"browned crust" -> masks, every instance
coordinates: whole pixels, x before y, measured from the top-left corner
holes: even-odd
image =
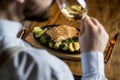
[[[78,32],[76,28],[74,27],[73,27],[66,25],[59,25],[61,26],[57,26],[50,29],[46,31],[46,32],[51,38],[54,42],[62,41],[63,40],[77,36]]]

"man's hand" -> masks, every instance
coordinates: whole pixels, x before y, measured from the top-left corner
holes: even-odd
[[[81,52],[97,52],[95,51],[99,52],[97,51],[101,52],[104,52],[104,50],[106,47],[109,37],[104,28],[99,22],[98,20],[94,18],[90,18],[89,16],[86,16],[81,22],[82,25],[80,31],[81,29],[79,36],[78,35],[79,39],[79,40],[81,48]]]

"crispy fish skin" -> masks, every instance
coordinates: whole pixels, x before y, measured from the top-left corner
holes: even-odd
[[[45,32],[51,37],[51,39],[55,42],[56,42],[68,39],[68,38],[72,38],[76,36],[77,36],[78,32],[76,28],[74,27],[73,27],[66,25],[59,25],[61,26],[57,26],[50,29]]]

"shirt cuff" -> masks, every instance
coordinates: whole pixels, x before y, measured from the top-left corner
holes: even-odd
[[[98,73],[102,75],[104,75],[104,60],[103,53],[101,52],[83,52],[85,53],[81,53],[81,59],[82,65],[83,75],[91,73]]]

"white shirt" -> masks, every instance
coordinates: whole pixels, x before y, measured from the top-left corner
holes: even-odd
[[[73,76],[70,70],[66,64],[59,59],[55,57],[56,56],[50,54],[46,49],[37,49],[33,48],[28,44],[20,39],[16,37],[18,32],[22,27],[22,26],[20,23],[8,21],[2,20],[0,20],[0,53],[7,48],[15,46],[21,46],[26,47],[26,49],[18,54],[17,54],[5,64],[0,68],[0,80],[74,80]],[[87,53],[81,53],[82,59],[81,57],[83,71],[83,75],[82,80],[104,80],[106,79],[104,73],[104,66],[103,57],[103,53],[95,52],[91,52]]]

